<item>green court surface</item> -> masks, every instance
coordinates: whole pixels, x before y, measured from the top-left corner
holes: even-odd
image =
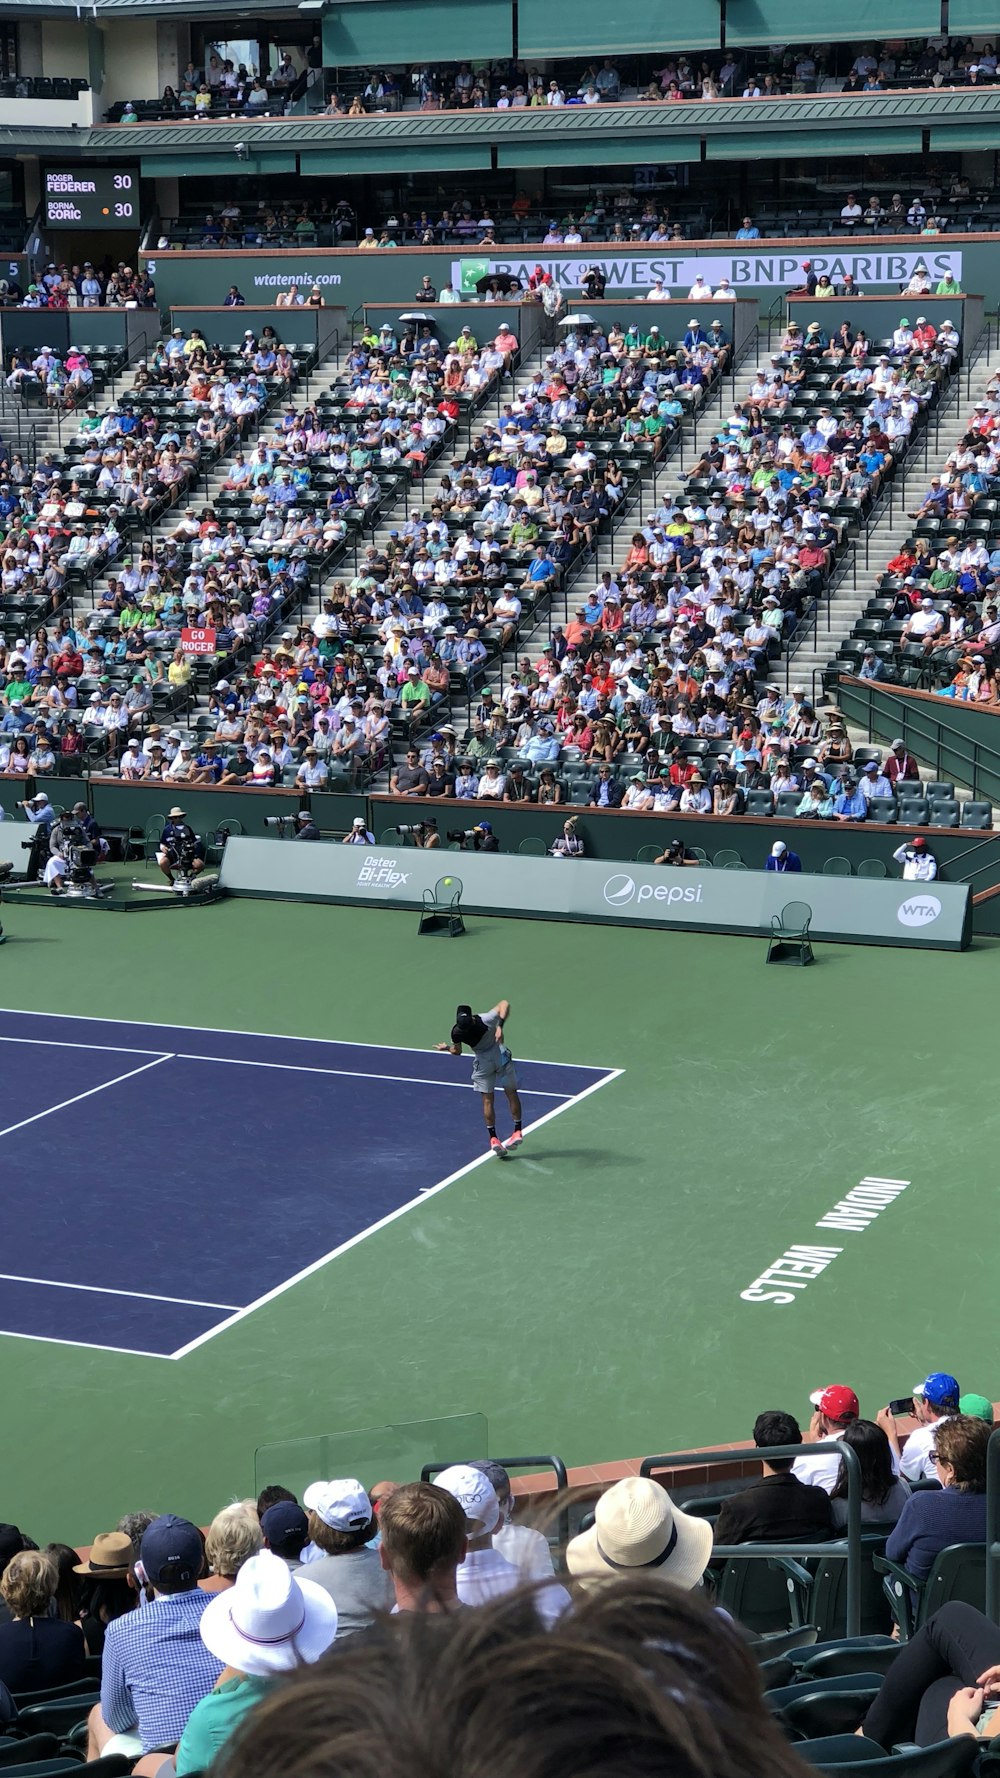
[[[89,1539],[127,1509],[176,1510],[204,1521],[227,1500],[253,1488],[255,1447],[300,1436],[471,1412],[487,1417],[491,1451],[556,1451],[571,1465],[744,1438],[760,1408],[782,1406],[806,1417],[810,1390],[837,1380],[853,1383],[868,1414],[937,1367],[955,1372],[964,1388],[1000,1395],[985,1330],[992,1293],[992,1093],[985,1061],[985,1014],[997,994],[1000,946],[981,942],[966,955],[821,945],[815,968],[765,967],[763,941],[538,922],[471,920],[464,939],[416,939],[413,914],[234,901],[207,908],[122,916],[4,905],[9,941],[0,951],[0,1006],[423,1047],[446,1035],[456,1001],[512,1000],[509,1036],[515,1055],[623,1069],[621,1076],[547,1124],[507,1166],[489,1161],[176,1363],[4,1337],[5,1457],[0,1514],[37,1538]],[[807,1244],[843,1249],[785,1305],[740,1297],[789,1248]],[[839,1233],[814,1228],[848,1191],[870,1176],[911,1182],[865,1229]],[[102,1230],[126,1288],[154,1292],[139,1222]],[[246,1179],[246,1214],[267,1240],[268,1177]],[[4,1172],[2,1189],[16,1194],[45,1186]],[[297,1165],[294,1121],[283,1132],[289,1170]],[[239,1106],[220,1102],[219,1144]],[[152,1128],[150,1146],[177,1139],[177,1131]],[[0,1081],[4,1123],[17,1115]],[[191,1283],[198,1284],[198,1245],[191,1240]],[[125,1153],[121,1165],[142,1169],[141,1153]],[[481,1117],[470,1088],[467,1116]]]

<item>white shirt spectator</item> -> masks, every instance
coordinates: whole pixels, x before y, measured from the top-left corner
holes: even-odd
[[[712,300],[713,296],[711,285],[698,274],[689,292],[689,299],[694,300]]]

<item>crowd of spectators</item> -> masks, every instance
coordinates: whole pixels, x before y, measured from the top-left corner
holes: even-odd
[[[155,286],[147,271],[136,271],[123,260],[113,266],[109,258],[97,266],[89,260],[82,263],[48,262],[39,276],[24,288],[13,273],[5,281],[4,301],[7,306],[58,311],[101,307],[131,309],[155,309],[157,305]]]
[[[813,1391],[806,1431],[787,1409],[760,1412],[752,1430],[761,1476],[687,1512],[657,1479],[632,1476],[606,1486],[566,1543],[557,1545],[555,1511],[518,1512],[509,1472],[496,1460],[452,1464],[430,1481],[318,1479],[299,1497],[280,1483],[219,1510],[205,1533],[178,1515],[131,1511],[83,1551],[34,1539],[10,1523],[0,1533],[0,1723],[18,1736],[17,1706],[44,1688],[100,1688],[87,1719],[87,1759],[119,1756],[142,1778],[323,1769],[384,1771],[433,1702],[435,1735],[448,1723],[447,1751],[454,1761],[463,1733],[481,1749],[487,1708],[500,1711],[488,1740],[495,1760],[503,1735],[516,1738],[527,1687],[534,1704],[531,1734],[517,1765],[562,1723],[558,1769],[580,1754],[584,1735],[630,1746],[627,1770],[682,1770],[692,1778],[779,1772],[794,1778],[815,1768],[810,1744],[793,1749],[774,1688],[788,1682],[787,1665],[760,1670],[772,1647],[715,1604],[727,1548],[830,1541],[845,1534],[852,1482],[844,1446],[853,1457],[867,1561],[881,1547],[906,1588],[916,1592],[951,1545],[986,1547],[986,1448],[994,1423],[993,1403],[944,1372],[931,1372],[911,1394],[865,1419],[855,1389],[838,1383]],[[983,1690],[999,1678],[1000,1632],[970,1605],[947,1604],[894,1660],[879,1691],[859,1679],[858,1717],[870,1759],[902,1737],[924,1747],[953,1736],[989,1736]],[[731,1758],[675,1762],[682,1748],[717,1749],[736,1719]],[[468,1671],[476,1669],[479,1703],[468,1718]],[[730,1667],[720,1712],[715,1679],[721,1665]],[[816,1742],[814,1762],[829,1767],[832,1747]],[[466,1675],[463,1705],[450,1698],[461,1670]],[[880,1644],[876,1636],[854,1651],[860,1663]],[[578,1689],[566,1691],[576,1654]],[[508,1670],[507,1637],[518,1657]],[[849,1659],[852,1644],[830,1645]]]

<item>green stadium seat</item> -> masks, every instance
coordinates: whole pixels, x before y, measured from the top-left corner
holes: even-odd
[[[715,869],[740,869],[743,863],[740,853],[730,849],[722,849],[714,854],[713,863]]]
[[[875,1742],[860,1737],[841,1735],[796,1743],[796,1753],[820,1771],[835,1774],[837,1778],[961,1778],[972,1770],[978,1758],[976,1739],[966,1736],[953,1738],[926,1748],[920,1748],[889,1754]]]
[[[929,1575],[922,1584],[914,1581],[904,1568],[881,1555],[874,1559],[875,1570],[885,1576],[884,1586],[902,1642],[907,1641],[941,1605],[957,1600],[970,1604],[983,1612],[985,1604],[985,1548],[983,1544],[966,1543],[952,1545],[939,1552]],[[915,1610],[913,1603],[914,1593],[917,1597]]]
[[[849,859],[841,856],[833,856],[827,858],[824,863],[822,874],[848,877],[852,875],[852,867]]]
[[[882,1676],[878,1671],[833,1677],[823,1680],[808,1680],[767,1693],[766,1703],[795,1740],[826,1735],[853,1733],[860,1725],[881,1689]]]
[[[965,801],[960,806],[960,824],[962,828],[976,830],[989,830],[992,826],[992,806],[988,803]]]
[[[929,813],[929,825],[938,828],[957,828],[960,824],[960,804],[956,801],[931,801]]]
[[[895,798],[871,798],[869,804],[869,819],[880,824],[893,824],[897,822],[899,815],[899,811]]]
[[[884,879],[887,875],[887,865],[880,859],[872,858],[860,861],[856,873],[859,878],[876,879]]]

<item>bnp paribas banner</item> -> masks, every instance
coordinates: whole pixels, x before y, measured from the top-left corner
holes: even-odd
[[[685,256],[635,252],[616,255],[602,242],[590,252],[561,256],[548,249],[515,249],[502,256],[461,258],[452,263],[452,284],[466,295],[475,294],[484,280],[496,275],[516,276],[524,285],[540,265],[564,291],[578,288],[588,267],[597,266],[605,276],[607,295],[633,295],[650,290],[659,279],[668,293],[686,297],[698,276],[716,287],[726,277],[735,291],[793,288],[803,280],[803,253],[735,251]],[[899,251],[819,247],[807,255],[818,278],[825,273],[836,283],[850,273],[859,292],[901,288],[920,264],[926,267],[934,285],[947,276],[962,283],[963,251],[939,245],[936,236],[925,245]]]

